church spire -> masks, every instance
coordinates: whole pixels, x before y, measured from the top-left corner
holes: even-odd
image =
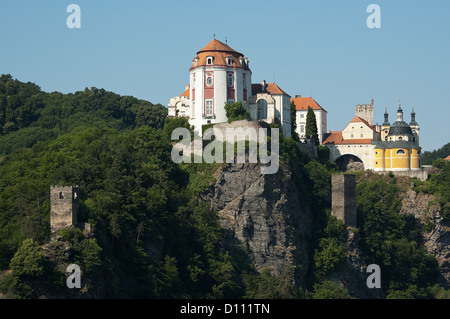
[[[411,126],[418,126],[418,122],[417,124],[415,117],[416,114],[414,110],[414,106],[412,107],[411,118],[411,122],[408,124]]]
[[[399,106],[397,112],[397,120],[398,122],[402,122],[403,120],[403,109],[402,111],[400,100],[399,101]]]
[[[387,105],[385,108],[384,119],[384,123],[381,125],[385,126],[389,126],[390,124],[388,118]]]

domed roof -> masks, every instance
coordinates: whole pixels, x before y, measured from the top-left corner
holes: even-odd
[[[215,39],[214,39],[208,43],[204,48],[197,52],[197,54],[201,53],[202,52],[215,52],[213,51],[222,52],[227,52],[236,54],[242,56],[242,54],[234,50],[229,46],[226,44],[219,41]]]
[[[406,122],[402,121],[397,121],[389,128],[389,132],[388,135],[413,135],[412,131],[410,127]]]
[[[203,48],[199,51],[193,60],[193,63],[191,69],[197,67],[201,66],[212,65],[207,63],[207,58],[212,56],[213,60],[212,66],[223,66],[240,68],[244,68],[248,69],[248,65],[245,63],[243,63],[243,54],[236,51],[226,44],[214,39]],[[227,62],[230,57],[232,61],[231,65]]]

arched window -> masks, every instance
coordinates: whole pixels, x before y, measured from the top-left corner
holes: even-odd
[[[405,151],[403,149],[399,149],[399,151],[398,149],[396,153],[397,155],[401,155],[405,154]]]
[[[233,74],[232,75],[231,73],[227,75],[227,83],[228,87],[233,87],[234,83]]]

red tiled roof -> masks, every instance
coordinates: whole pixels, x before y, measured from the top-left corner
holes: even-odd
[[[328,144],[340,145],[359,144],[371,144],[372,139],[343,139],[341,131],[330,131],[329,135],[326,138],[326,139],[321,143],[325,145]]]
[[[231,57],[234,67],[242,68],[242,66],[239,60],[244,55],[234,50],[226,44],[219,41],[213,38],[202,50],[198,51],[193,61],[192,68],[207,65],[207,57],[214,57],[213,66],[227,66],[227,62],[226,58]],[[195,63],[195,59],[198,59],[197,63]]]
[[[448,155],[445,159],[445,160],[449,160],[450,162],[450,155]]]
[[[357,122],[361,122],[365,124],[368,127],[375,132],[377,132],[374,128],[374,126],[370,125],[367,121],[357,116],[356,116],[349,122],[352,123]]]
[[[330,133],[326,139],[321,143],[323,144],[341,144],[342,140],[343,140],[341,131],[330,131]]]
[[[295,98],[291,98],[291,102],[294,102],[296,109],[297,110],[307,110],[309,105],[313,110],[322,110],[326,112],[328,112],[320,106],[312,97],[297,97]]]
[[[179,96],[184,96],[188,98],[190,97],[190,91],[189,87],[187,90],[184,90],[186,91]]]
[[[280,88],[277,84],[273,83],[266,83],[266,87],[265,92],[262,91],[262,84],[252,84],[252,93],[253,95],[261,93],[265,93],[266,92],[273,95],[278,95],[283,94],[289,96],[289,94],[288,94]]]
[[[235,53],[241,55],[243,55],[242,54],[236,51],[226,44],[219,41],[215,39],[213,39],[202,49],[196,53],[198,54],[202,52],[208,52],[217,51]]]
[[[372,139],[368,138],[370,139],[345,139],[340,143],[343,144],[371,144]]]

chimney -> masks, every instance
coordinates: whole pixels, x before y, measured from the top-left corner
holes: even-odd
[[[266,82],[264,79],[261,84],[262,86],[262,91],[264,92],[266,89]]]
[[[295,95],[295,98],[301,98],[301,95]]]
[[[185,84],[185,91],[189,89],[190,88],[190,84]]]

